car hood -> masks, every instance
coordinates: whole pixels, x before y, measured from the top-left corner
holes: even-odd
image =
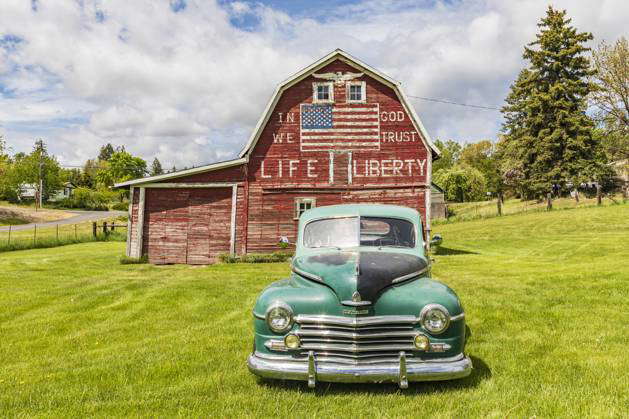
[[[307,278],[321,282],[333,289],[341,302],[368,302],[375,303],[381,292],[392,284],[416,277],[427,271],[428,267],[427,261],[422,257],[408,253],[373,249],[375,250],[333,250],[295,257],[293,261],[293,268],[296,273]]]

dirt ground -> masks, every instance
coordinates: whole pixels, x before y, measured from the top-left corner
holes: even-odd
[[[67,211],[47,209],[40,209],[36,211],[34,207],[26,207],[3,204],[0,207],[0,223],[2,219],[17,218],[22,219],[28,223],[37,223],[57,220],[64,219],[76,216],[76,214]]]

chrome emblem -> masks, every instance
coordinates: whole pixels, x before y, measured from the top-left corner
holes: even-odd
[[[360,302],[362,301],[360,293],[357,291],[355,291],[352,296],[352,302]]]

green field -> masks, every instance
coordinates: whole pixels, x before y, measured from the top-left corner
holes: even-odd
[[[313,392],[304,384],[259,381],[247,371],[245,361],[252,344],[251,309],[257,294],[271,282],[288,275],[288,264],[234,264],[205,267],[133,265],[118,264],[125,243],[90,243],[46,249],[0,253],[0,415],[5,416],[142,416],[358,417],[403,416],[426,417],[592,417],[628,417],[629,409],[629,204],[567,211],[545,212],[441,225],[434,229],[445,237],[443,246],[435,257],[434,275],[456,289],[463,302],[472,335],[467,350],[476,366],[471,376],[464,380],[438,383],[416,383],[403,392],[394,385],[348,385],[320,383]]]

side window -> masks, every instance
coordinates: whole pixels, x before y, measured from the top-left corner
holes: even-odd
[[[351,81],[346,83],[347,101],[349,103],[366,103],[366,83],[363,81]]]
[[[316,198],[295,198],[295,206],[294,219],[298,219],[305,211],[316,207]]]
[[[334,103],[334,91],[332,82],[314,82],[313,85],[313,103]]]

